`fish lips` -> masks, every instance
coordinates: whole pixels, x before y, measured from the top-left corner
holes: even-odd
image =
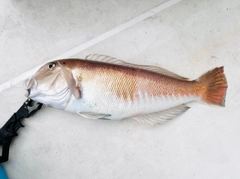
[[[30,96],[31,90],[30,89],[26,89],[27,91],[26,95],[24,96],[29,97]]]
[[[31,98],[32,98],[38,95],[40,92],[39,92],[35,90],[27,89],[26,88],[27,92],[25,95],[26,97]]]
[[[31,78],[25,81],[25,87],[27,91],[28,92],[24,95],[29,98],[30,98],[38,94],[36,93],[38,92],[33,92],[37,90],[32,90],[32,88],[36,88],[37,84],[36,80],[33,78]]]

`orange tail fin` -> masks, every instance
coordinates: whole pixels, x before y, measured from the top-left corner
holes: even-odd
[[[223,67],[219,67],[207,72],[207,73],[200,77],[199,82],[203,83],[206,87],[206,90],[202,96],[202,100],[208,103],[216,105],[225,106],[225,99],[227,87],[227,82],[226,78],[224,74],[224,69]]]

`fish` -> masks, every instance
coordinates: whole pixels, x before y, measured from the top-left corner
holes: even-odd
[[[224,72],[224,67],[222,66],[209,71],[195,80],[191,80],[171,72],[160,67],[147,65],[140,65],[129,63],[123,61],[109,56],[96,54],[92,54],[83,59],[77,59],[73,58],[56,60],[45,64],[31,77],[25,81],[25,85],[27,92],[27,97],[51,107],[57,108],[76,113],[83,117],[91,119],[118,120],[131,118],[143,123],[147,123],[153,125],[162,123],[178,116],[184,113],[190,108],[188,104],[193,101],[197,101],[220,106],[225,106],[225,102],[227,87],[227,81]]]

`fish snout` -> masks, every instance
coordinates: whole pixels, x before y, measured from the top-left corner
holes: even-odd
[[[33,87],[36,82],[34,78],[30,78],[30,79],[25,80],[25,84],[24,84],[26,89],[29,89]]]

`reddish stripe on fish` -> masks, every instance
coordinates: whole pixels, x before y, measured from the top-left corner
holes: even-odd
[[[150,98],[154,97],[183,96],[198,96],[205,95],[201,98],[207,102],[221,105],[222,102],[216,101],[224,97],[224,92],[227,87],[226,83],[226,79],[223,73],[223,67],[218,68],[202,76],[199,81],[185,81],[176,79],[146,70],[120,66],[119,65],[109,64],[99,62],[82,60],[83,61],[75,60],[69,60],[60,62],[65,66],[70,69],[80,70],[80,73],[76,74],[81,81],[85,81],[92,80],[97,76],[101,76],[102,81],[99,81],[99,87],[110,91],[119,98],[121,98],[126,101],[130,99],[133,102],[139,99],[139,92],[143,94],[147,94]],[[214,89],[216,90],[208,90],[208,88]]]

